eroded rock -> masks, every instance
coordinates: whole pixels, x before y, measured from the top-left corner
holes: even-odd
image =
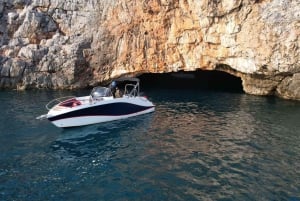
[[[67,1],[53,0],[18,0],[12,1],[0,0],[0,67],[1,71],[0,78],[1,87],[22,88],[74,88],[92,85],[124,75],[136,75],[148,72],[155,73],[173,72],[182,70],[191,71],[199,69],[218,70],[218,66],[225,65],[230,67],[222,70],[240,77],[243,81],[243,88],[247,93],[261,95],[270,95],[275,94],[281,97],[291,99],[299,99],[299,86],[300,6],[297,1],[289,0],[285,1],[277,0],[258,1],[244,0],[220,0],[216,1],[202,0],[140,0],[71,0]]]

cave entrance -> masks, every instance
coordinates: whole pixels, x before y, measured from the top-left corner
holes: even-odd
[[[196,71],[191,71],[187,72],[185,71],[157,74],[159,73],[148,73],[140,75],[141,82],[142,88],[147,89],[154,89],[158,88],[163,89],[181,89],[202,90],[223,91],[228,92],[243,93],[242,82],[240,78],[225,72],[213,70],[214,71],[202,70],[198,70]]]

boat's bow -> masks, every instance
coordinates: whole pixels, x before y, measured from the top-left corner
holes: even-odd
[[[39,120],[47,119],[48,115],[49,114],[44,114],[42,115],[41,115],[37,117],[35,118]]]

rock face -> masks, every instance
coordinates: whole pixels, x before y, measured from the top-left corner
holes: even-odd
[[[94,85],[123,75],[139,75],[143,73],[162,73],[166,72],[205,70],[220,70],[242,78],[244,91],[251,94],[264,95],[277,95],[284,98],[300,100],[300,3],[294,0],[151,0],[0,0],[0,87],[24,89],[29,88],[76,88]]]

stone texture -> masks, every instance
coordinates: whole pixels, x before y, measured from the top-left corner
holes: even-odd
[[[292,0],[262,0],[258,1],[248,0],[108,0],[0,0],[0,87],[4,88],[8,87],[21,89],[32,88],[78,88],[101,83],[116,77],[127,75],[137,75],[148,72],[155,73],[174,72],[182,70],[187,71],[193,71],[198,69],[211,70],[221,70],[242,78],[244,91],[251,94],[264,95],[276,95],[284,98],[300,100],[300,88],[299,79],[300,67],[299,63],[300,29],[300,5],[298,1]]]
[[[285,77],[276,89],[276,92],[282,97],[288,99],[293,99],[300,96],[300,87],[299,89],[300,81],[300,73],[296,73],[292,75],[294,76],[289,76]]]

